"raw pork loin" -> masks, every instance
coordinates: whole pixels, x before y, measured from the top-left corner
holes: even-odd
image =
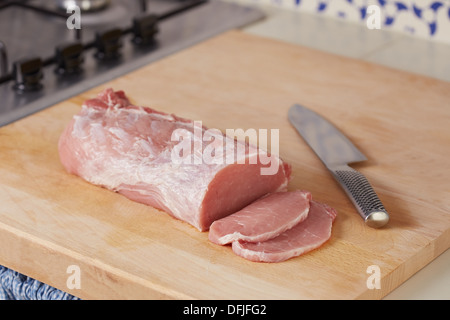
[[[337,213],[333,208],[315,201],[311,201],[308,217],[302,222],[278,236],[269,240],[261,242],[245,242],[240,240],[232,242],[232,250],[238,255],[252,261],[263,262],[279,262],[301,255],[319,247],[327,241],[331,235],[332,225]]]
[[[202,231],[208,230],[212,222],[231,214],[269,193],[286,190],[291,171],[290,166],[277,157],[278,172],[272,175],[261,175],[261,168],[268,167],[257,160],[264,151],[246,144],[244,164],[239,163],[238,158],[233,164],[225,161],[209,164],[195,162],[203,156],[194,150],[191,155],[195,160],[190,163],[173,161],[172,152],[179,141],[172,141],[172,135],[176,129],[182,129],[188,133],[194,133],[195,129],[193,121],[156,111],[152,109],[132,105],[124,93],[107,89],[96,98],[85,102],[81,110],[68,125],[59,140],[59,150],[61,162],[67,171],[81,177],[89,182],[120,193],[132,200],[143,203],[162,210],[181,220],[185,221]],[[193,144],[200,145],[202,152],[210,144],[192,134]],[[227,155],[228,148],[240,143],[232,139],[230,144],[223,144],[223,153]],[[219,132],[220,138],[229,142],[230,138]],[[206,128],[200,127],[201,132],[205,133]]]
[[[209,232],[209,240],[217,244],[224,245],[239,240],[249,242],[261,242],[276,237],[285,231],[293,227],[307,218],[310,207],[311,193],[304,191],[294,191],[292,192],[282,192],[274,193],[257,200],[238,212],[216,221],[212,223]]]

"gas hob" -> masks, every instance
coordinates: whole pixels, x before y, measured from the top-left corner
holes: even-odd
[[[0,126],[6,125],[110,80],[122,75],[230,29],[241,27],[264,17],[263,13],[255,9],[217,0],[206,1],[170,0],[116,0],[104,1],[108,4],[94,11],[76,10],[62,10],[61,1],[53,0],[0,0],[0,118]],[[78,28],[75,18],[80,18]]]

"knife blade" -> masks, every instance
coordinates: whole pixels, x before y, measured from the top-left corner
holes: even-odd
[[[360,215],[364,220],[367,226],[374,228],[379,228],[387,224],[389,220],[389,215],[381,201],[372,186],[364,175],[358,171],[350,167],[349,164],[367,160],[367,159],[346,136],[331,123],[320,115],[313,111],[296,103],[289,109],[288,116],[290,122],[315,153],[341,186],[352,202]]]

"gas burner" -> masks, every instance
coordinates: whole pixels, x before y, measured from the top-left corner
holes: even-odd
[[[104,9],[109,5],[110,5],[111,0],[54,0],[59,8],[65,11],[76,6],[80,8],[82,12],[90,12],[99,11]]]
[[[111,24],[118,21],[122,21],[127,18],[129,11],[126,4],[114,1],[100,10],[94,11],[88,11],[82,15],[82,25],[86,27],[89,26]]]

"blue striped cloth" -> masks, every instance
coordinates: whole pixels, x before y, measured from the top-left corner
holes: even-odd
[[[79,298],[62,291],[24,275],[0,265],[0,300],[80,300]]]

